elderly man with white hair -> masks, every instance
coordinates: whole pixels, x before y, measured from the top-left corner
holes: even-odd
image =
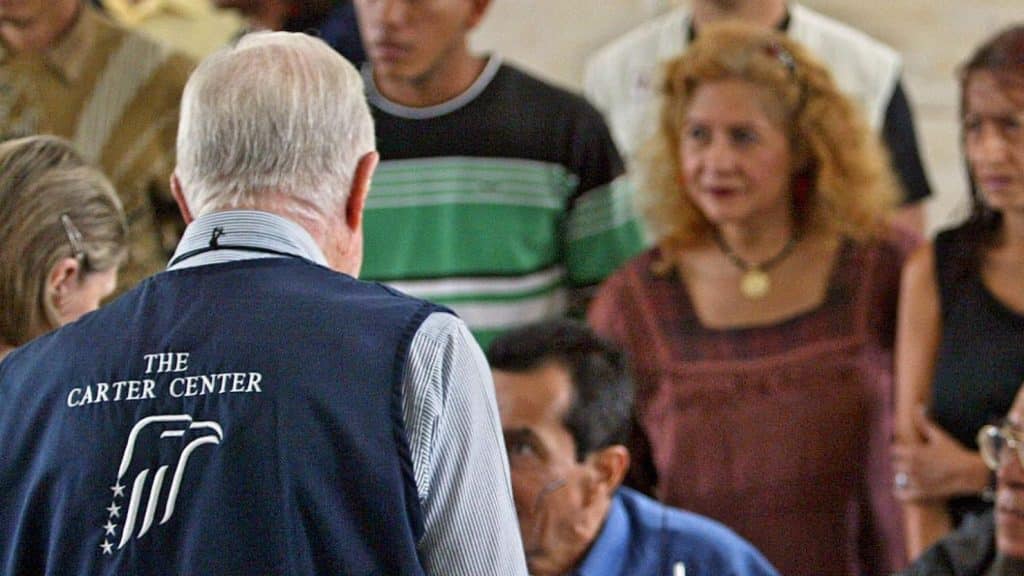
[[[300,34],[260,33],[210,57],[193,73],[185,92],[172,187],[188,227],[168,270],[152,277],[105,308],[11,353],[0,368],[0,574],[253,574],[522,575],[526,574],[488,366],[464,324],[447,310],[356,279],[362,261],[362,210],[377,160],[372,124],[358,73],[321,41]]]

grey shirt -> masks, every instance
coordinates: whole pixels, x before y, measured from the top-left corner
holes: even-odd
[[[1024,559],[1006,556],[997,552],[995,538],[994,511],[990,510],[979,516],[968,516],[957,530],[946,536],[926,551],[904,572],[902,576],[1024,576]]]

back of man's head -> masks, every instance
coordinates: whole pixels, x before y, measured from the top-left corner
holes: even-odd
[[[373,123],[365,99],[362,80],[354,68],[321,40],[299,33],[265,32],[246,35],[234,46],[223,49],[203,61],[190,78],[183,95],[177,145],[177,175],[193,217],[226,209],[272,208],[319,221],[335,218],[343,208],[359,158],[374,149]]]
[[[581,323],[571,320],[559,319],[542,322],[507,332],[493,341],[487,350],[487,357],[492,369],[513,373],[531,371],[550,361],[558,362],[569,373],[573,387],[573,400],[564,417],[564,424],[574,439],[578,459],[582,461],[588,455],[612,445],[625,445],[629,437],[633,399],[633,389],[623,355]]]

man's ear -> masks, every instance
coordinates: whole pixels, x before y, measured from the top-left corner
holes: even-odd
[[[193,215],[186,201],[180,181],[175,171],[170,177],[170,183],[171,191],[179,210],[186,225],[189,225],[194,219]]]
[[[349,229],[354,232],[361,230],[363,214],[366,198],[370,188],[373,174],[379,162],[379,154],[375,151],[370,151],[359,159],[354,173],[345,208],[345,221]]]
[[[630,464],[630,455],[628,449],[621,445],[613,445],[593,453],[589,456],[590,466],[594,475],[592,487],[597,494],[606,495],[610,498],[623,482]]]
[[[479,25],[485,15],[491,4],[491,0],[471,0],[471,11],[468,19],[466,23],[467,27],[466,30],[473,30]]]

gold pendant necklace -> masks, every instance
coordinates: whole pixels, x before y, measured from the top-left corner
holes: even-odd
[[[741,277],[739,287],[741,294],[746,298],[750,300],[759,300],[765,297],[770,290],[771,286],[770,278],[767,273],[758,267],[752,267],[744,272]]]
[[[776,255],[758,264],[751,263],[738,256],[728,245],[720,234],[716,232],[714,238],[719,248],[730,262],[742,271],[739,286],[740,294],[748,300],[762,300],[771,290],[771,281],[768,271],[786,258],[794,247],[797,241],[797,236],[793,235]]]

